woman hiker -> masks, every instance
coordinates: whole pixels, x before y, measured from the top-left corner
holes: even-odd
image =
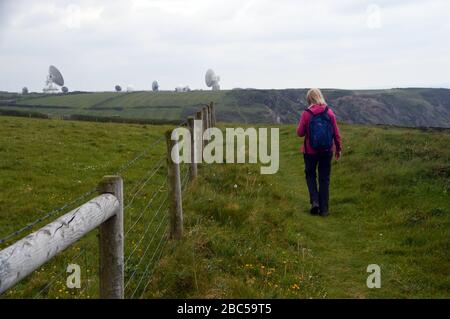
[[[316,215],[327,216],[329,212],[328,208],[331,165],[333,154],[335,151],[335,157],[338,161],[341,156],[342,145],[339,130],[335,116],[332,110],[328,107],[320,89],[312,89],[308,91],[306,98],[309,107],[302,113],[297,130],[298,137],[305,137],[301,152],[303,153],[305,166],[305,176],[310,196],[311,210],[311,214]],[[319,190],[317,187],[316,170],[318,170]]]

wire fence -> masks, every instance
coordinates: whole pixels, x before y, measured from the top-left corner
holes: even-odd
[[[166,148],[161,143],[166,139],[162,136],[154,141],[137,154],[130,160],[120,166],[115,172],[123,178],[125,187],[124,192],[124,272],[125,276],[124,283],[125,298],[143,298],[151,282],[151,277],[164,254],[165,248],[168,241],[169,219],[168,209],[167,160]],[[98,296],[98,246],[97,242],[98,230],[96,230],[81,239],[74,245],[44,265],[30,276],[0,296],[0,298],[89,298]],[[0,238],[0,245],[4,245],[20,238],[34,230],[52,217],[58,217],[74,208],[97,192],[97,186],[72,200],[42,216],[13,232]],[[81,287],[77,289],[68,289],[66,283],[69,273],[66,267],[70,264],[79,265],[81,272]],[[189,181],[189,164],[179,164],[182,193],[186,191]],[[185,126],[189,123],[183,120],[177,127]]]
[[[73,207],[77,204],[88,198],[88,197],[96,192],[96,188],[94,188],[79,196],[73,200],[56,209],[55,209],[48,213],[38,218],[19,229],[7,235],[0,239],[0,244],[4,244],[11,240],[16,238],[20,235],[24,235],[26,231],[33,229],[37,225],[41,224],[48,219],[66,211],[71,207]]]
[[[2,245],[20,237],[20,235],[24,235],[37,226],[48,220],[52,217],[57,217],[63,213],[67,212],[70,208],[74,207],[78,204],[85,200],[90,196],[97,192],[97,188],[95,187],[89,190],[81,195],[57,208],[53,209],[48,213],[41,216],[17,230],[12,232],[9,234],[0,238],[0,245]],[[134,157],[134,158],[120,166],[120,168],[116,171],[115,175],[123,175],[131,166],[137,162],[142,159],[158,146],[164,139],[164,136],[162,136],[147,147],[140,153]],[[164,158],[162,157],[158,163],[161,163]],[[147,173],[150,175],[152,172]],[[152,177],[151,175],[149,179]]]

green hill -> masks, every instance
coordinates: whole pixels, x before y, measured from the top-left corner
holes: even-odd
[[[213,92],[209,91],[195,91],[182,93],[168,92],[148,92],[118,93],[108,92],[90,93],[76,92],[64,95],[54,95],[33,94],[25,97],[17,94],[0,94],[0,114],[38,115],[52,117],[99,119],[120,119],[124,121],[143,120],[159,122],[176,122],[195,112],[198,107],[211,101],[216,103],[218,120],[225,122],[258,123],[276,123],[291,124],[296,123],[305,105],[306,89],[266,90],[249,89]],[[324,90],[325,96],[341,122],[363,124],[382,124],[412,127],[450,127],[450,89],[416,89],[368,90],[355,91],[347,90]]]
[[[298,150],[302,141],[295,136],[295,125],[280,125],[280,171],[274,175],[259,175],[259,165],[201,165],[198,182],[189,186],[183,200],[185,224],[185,235],[182,241],[169,243],[157,265],[144,297],[262,297],[316,298],[337,297],[374,298],[383,297],[450,297],[450,164],[450,133],[446,131],[351,125],[340,125],[345,148],[340,163],[334,163],[331,186],[330,216],[326,219],[308,215],[308,197],[303,175],[303,162]],[[160,137],[168,126],[96,123],[0,117],[0,215],[0,238],[94,187],[103,175],[112,173]],[[98,246],[95,231],[7,293],[5,297],[32,297],[41,292],[39,297],[56,298],[87,298],[97,296]],[[144,172],[150,172],[166,149],[162,143],[125,173],[125,201],[127,205]],[[148,199],[166,177],[163,169],[154,183],[145,188],[126,212],[125,230],[135,223]],[[65,266],[79,256],[80,249],[84,254],[77,262],[82,266],[83,289],[74,291],[65,288]],[[382,271],[382,289],[366,288],[367,264],[380,264]],[[152,215],[144,216],[137,229],[126,237],[126,257],[135,248]],[[126,279],[137,269],[140,275],[144,268],[132,264],[126,267]],[[143,254],[139,247],[136,254]]]

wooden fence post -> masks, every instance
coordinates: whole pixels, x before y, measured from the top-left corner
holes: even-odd
[[[208,106],[209,116],[208,121],[209,119],[209,126],[210,128],[214,127],[212,119],[212,102],[210,102],[210,104]]]
[[[194,181],[197,177],[197,166],[196,159],[197,143],[195,135],[196,134],[194,124],[194,117],[188,117],[187,122],[188,120],[188,125],[191,135],[190,147],[191,151],[191,155],[190,172],[189,170],[190,178],[190,182]]]
[[[203,122],[203,132],[205,132],[208,128],[208,109],[206,106],[202,108]],[[203,141],[203,147],[205,147],[207,143],[207,141],[202,139]]]
[[[200,140],[200,144],[199,148],[201,156],[199,157],[202,159],[204,158],[202,157],[204,145],[203,136],[204,129],[203,124],[203,111],[201,110],[196,113],[196,120],[201,120],[202,122],[202,128],[199,133],[201,135]]]
[[[98,192],[101,194],[109,193],[114,195],[119,201],[119,207],[116,214],[100,225],[100,234],[99,238],[100,250],[100,255],[99,259],[100,265],[99,275],[100,285],[100,298],[109,299],[124,299],[124,242],[123,219],[123,181],[121,177],[117,176],[105,176],[98,186]]]
[[[211,102],[210,105],[211,116],[211,120],[212,124],[211,122],[212,127],[215,127],[216,125],[216,120],[215,107],[214,102]]]
[[[207,112],[207,128],[211,128],[211,114],[209,105],[206,106]]]
[[[208,109],[205,105],[202,109],[203,115],[203,128],[205,131],[208,127]]]
[[[182,200],[181,187],[180,172],[180,168],[178,163],[179,159],[178,145],[176,141],[172,140],[172,130],[168,130],[165,134],[166,135],[167,151],[168,182],[169,187],[168,191],[170,226],[170,239],[180,239],[183,234],[183,223]],[[174,158],[171,158],[173,154]]]

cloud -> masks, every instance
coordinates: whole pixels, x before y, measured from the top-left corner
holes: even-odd
[[[126,85],[133,82],[136,89],[150,89],[152,81],[158,79],[162,89],[172,89],[180,83],[186,83],[192,88],[205,88],[203,72],[212,67],[222,78],[221,84],[223,88],[244,87],[277,88],[318,86],[323,87],[358,88],[411,86],[450,86],[448,78],[450,45],[446,39],[450,30],[448,19],[450,3],[444,0],[416,1],[386,1],[328,0],[310,1],[288,0],[235,0],[221,1],[139,0],[125,1],[117,0],[43,1],[1,0],[0,47],[0,90],[18,90],[25,84],[33,90],[42,90],[48,64],[55,64],[61,69],[71,90],[113,90],[115,84]]]

